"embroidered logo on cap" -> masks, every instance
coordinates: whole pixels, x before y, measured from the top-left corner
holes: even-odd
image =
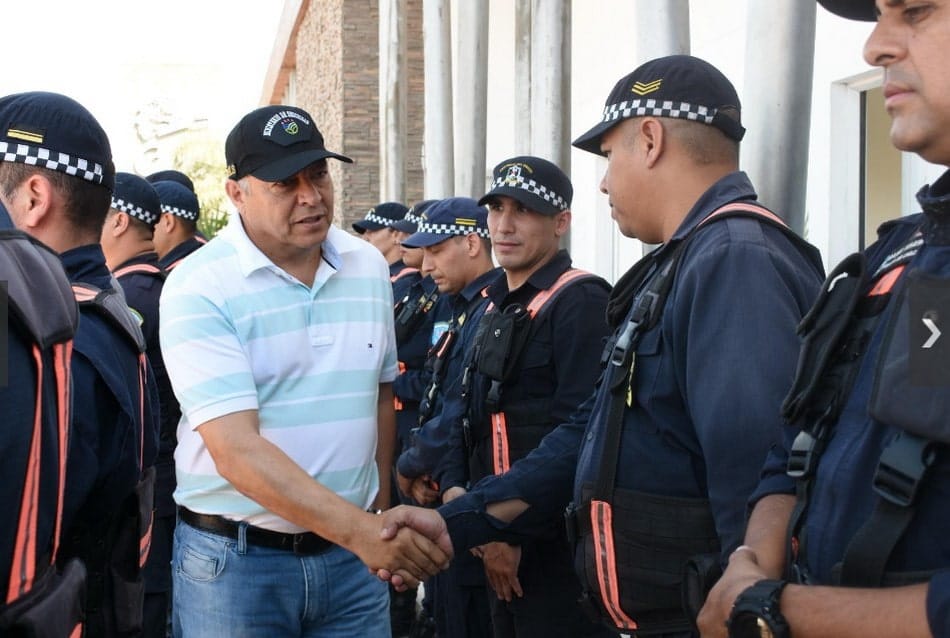
[[[280,111],[272,116],[267,122],[262,132],[262,136],[270,137],[275,126],[280,123],[282,130],[289,135],[296,135],[299,131],[299,125],[292,120],[296,119],[299,120],[309,127],[310,121],[302,115],[293,111]]]
[[[44,131],[23,125],[14,125],[6,131],[7,138],[8,137],[34,143],[41,144],[44,142]]]
[[[635,82],[631,90],[631,92],[642,96],[659,90],[663,79],[659,79],[648,83]]]
[[[508,170],[504,180],[507,185],[513,186],[518,183],[521,176],[521,166],[517,164],[509,166]]]

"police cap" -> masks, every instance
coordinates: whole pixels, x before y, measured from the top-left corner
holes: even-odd
[[[573,192],[573,187],[567,175],[553,163],[537,157],[527,156],[520,156],[502,162],[494,167],[491,188],[477,203],[484,206],[497,196],[508,196],[518,201],[527,208],[545,215],[555,215],[570,208]]]
[[[603,156],[600,148],[601,138],[606,131],[625,119],[649,116],[692,120],[716,127],[732,140],[740,141],[746,132],[740,121],[740,101],[733,84],[715,67],[702,59],[687,55],[672,55],[648,61],[618,81],[606,101],[601,121],[573,142],[574,147]]]
[[[200,214],[199,201],[194,192],[177,181],[163,180],[152,184],[161,201],[161,212],[171,214],[196,223]]]
[[[403,219],[409,208],[402,204],[397,202],[386,202],[378,204],[369,210],[362,219],[352,223],[352,227],[358,234],[362,234],[369,230],[377,230],[383,228],[393,227],[395,223]]]
[[[185,187],[193,193],[195,192],[193,181],[184,173],[173,169],[158,171],[146,176],[146,180],[153,184],[162,181],[168,181],[175,182]]]
[[[87,109],[71,98],[60,94],[45,92],[27,92],[0,97],[0,161],[23,163],[61,172],[113,190],[115,181],[115,172],[109,140],[103,128]]]
[[[154,187],[144,178],[130,173],[118,172],[115,178],[115,187],[112,195],[111,208],[123,212],[153,228],[155,227],[161,214],[161,203],[160,198]]]
[[[392,227],[398,231],[412,234],[418,230],[418,224],[421,219],[421,215],[433,204],[439,200],[434,199],[429,199],[418,202],[408,209],[403,219],[393,224]]]
[[[401,243],[405,246],[411,248],[431,246],[438,244],[454,236],[464,236],[474,233],[481,237],[489,238],[486,209],[471,198],[458,197],[440,200],[433,204],[423,213],[416,232]]]

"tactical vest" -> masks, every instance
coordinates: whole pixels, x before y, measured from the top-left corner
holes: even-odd
[[[397,301],[394,308],[394,323],[397,348],[405,344],[419,329],[425,321],[428,314],[433,308],[440,295],[438,288],[434,283],[430,291],[423,287],[418,294],[414,287],[402,299]]]
[[[787,534],[787,579],[808,583],[814,581],[802,562],[808,542],[804,526],[818,466],[859,371],[872,335],[882,330],[868,405],[871,418],[898,429],[898,433],[883,449],[871,483],[877,500],[872,513],[849,542],[841,562],[833,568],[833,584],[866,587],[893,586],[926,581],[935,571],[896,572],[887,570],[888,561],[914,517],[921,487],[925,483],[939,451],[950,442],[948,377],[945,371],[939,378],[920,378],[929,374],[929,366],[914,362],[940,333],[927,331],[928,307],[950,289],[950,197],[930,198],[923,189],[917,197],[927,215],[909,236],[896,235],[890,243],[898,246],[870,273],[865,256],[859,253],[850,256],[829,275],[817,302],[800,327],[803,343],[799,369],[782,411],[785,420],[801,429],[790,451],[787,474],[797,480],[796,499]]]
[[[615,479],[620,454],[624,412],[632,400],[631,384],[636,348],[642,336],[657,325],[673,285],[679,262],[690,240],[710,223],[733,217],[752,218],[781,230],[812,262],[821,263],[816,250],[791,231],[776,215],[752,201],[730,203],[712,212],[687,234],[661,262],[651,255],[637,263],[615,286],[614,298],[631,299],[625,320],[609,341],[601,358],[605,366],[597,391],[607,396],[608,413],[603,439],[603,457],[596,466],[593,483],[581,486],[579,503],[569,505],[566,515],[569,538],[575,546],[575,559],[582,586],[582,602],[613,629],[642,636],[694,631],[686,599],[689,592],[683,576],[691,565],[703,565],[700,596],[704,596],[720,573],[719,557],[721,549],[708,499],[655,495],[617,487]]]
[[[439,338],[430,350],[426,365],[431,372],[431,376],[419,408],[419,416],[418,423],[420,427],[433,416],[445,377],[447,362],[453,351],[457,341],[459,333],[470,314],[474,312],[484,301],[485,295],[484,287],[478,294],[474,295],[461,313],[453,317],[448,328]]]
[[[112,515],[105,539],[96,537],[87,529],[80,541],[90,574],[99,571],[105,583],[101,591],[90,589],[87,599],[89,606],[114,612],[109,619],[101,620],[91,616],[89,623],[89,632],[120,636],[135,636],[142,630],[144,595],[144,584],[142,572],[150,547],[154,510],[155,466],[144,467],[145,411],[148,366],[145,352],[146,344],[137,320],[128,307],[120,290],[116,287],[104,290],[85,283],[73,283],[72,289],[80,308],[88,308],[105,318],[138,352],[138,459],[139,481]],[[92,622],[106,622],[106,627],[92,628]]]
[[[505,384],[516,377],[523,364],[523,352],[531,338],[533,322],[543,316],[554,300],[572,284],[585,281],[596,281],[608,286],[600,277],[582,270],[571,268],[561,274],[549,288],[537,292],[527,306],[512,304],[498,312],[490,302],[480,322],[473,343],[472,354],[463,375],[462,392],[469,405],[462,424],[474,481],[489,473],[500,474],[509,471],[512,461],[527,455],[552,428],[551,401],[548,397],[505,401],[503,390]],[[478,467],[476,449],[490,446],[492,465],[491,469]],[[487,395],[476,397],[471,388],[476,373],[482,375],[488,383]]]
[[[44,638],[78,636],[82,630],[85,571],[80,561],[73,559],[58,570],[55,565],[60,542],[71,405],[70,362],[73,336],[78,322],[78,311],[58,257],[41,243],[18,231],[0,231],[0,278],[8,283],[9,318],[14,329],[30,337],[35,363],[36,400],[22,498],[18,505],[8,504],[9,524],[15,525],[16,535],[6,600],[0,602],[0,635],[33,636]],[[40,538],[38,524],[39,512],[49,512],[52,508],[55,522],[51,538]],[[41,500],[41,485],[52,480],[56,487],[54,505]],[[51,402],[55,407],[55,414],[44,413]],[[47,401],[50,391],[55,391],[55,402]]]

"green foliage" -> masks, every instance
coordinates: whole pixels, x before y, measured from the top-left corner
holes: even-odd
[[[200,206],[199,231],[209,240],[227,224],[230,208],[230,204],[224,189],[224,184],[227,177],[227,169],[224,163],[222,142],[214,138],[206,131],[190,131],[184,134],[173,155],[173,167],[189,176],[194,183]]]

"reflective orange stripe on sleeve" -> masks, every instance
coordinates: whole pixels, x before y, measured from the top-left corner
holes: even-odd
[[[616,627],[627,630],[637,630],[637,623],[623,612],[620,601],[616,565],[616,559],[612,528],[612,512],[610,504],[602,501],[592,500],[590,512],[593,535],[594,549],[594,558],[601,598],[604,606]]]
[[[404,405],[402,401],[394,393],[393,398],[395,411],[401,411],[404,409]],[[401,361],[397,361],[398,369],[398,373],[401,374],[405,373],[407,370],[405,363]]]
[[[142,568],[147,561],[150,550],[154,519],[154,511],[149,513],[149,522],[145,534],[140,538],[139,557],[139,567]]]
[[[507,423],[505,415],[502,411],[501,413],[495,413],[491,415],[492,429],[492,443],[494,474],[500,474],[507,472],[510,468],[510,461],[508,441]]]

